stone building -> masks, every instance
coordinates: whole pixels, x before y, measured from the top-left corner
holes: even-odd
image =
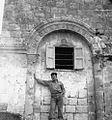
[[[70,120],[111,120],[112,118],[112,73],[112,5],[112,1],[106,0],[5,0],[3,22],[2,33],[0,37],[0,106],[0,111],[3,112],[19,113],[24,116],[26,120],[48,120],[48,115],[50,99],[50,94],[48,89],[40,85],[34,81],[33,75],[35,72],[37,76],[42,79],[50,79],[50,73],[54,71],[58,73],[58,79],[63,82],[66,90],[66,93],[64,99],[64,107],[63,111],[65,119]]]

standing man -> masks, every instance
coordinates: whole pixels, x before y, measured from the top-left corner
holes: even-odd
[[[104,42],[104,38],[101,36],[104,36],[104,34],[99,32],[97,28],[96,31],[94,38],[95,43],[93,44],[95,51],[96,52],[100,54],[104,53],[103,52],[103,49],[107,48],[106,47],[106,46]]]
[[[65,89],[63,83],[57,79],[57,73],[51,73],[51,79],[53,79],[48,81],[44,80],[41,80],[35,77],[37,76],[34,74],[34,78],[38,83],[48,87],[51,93],[51,98],[50,107],[49,116],[49,120],[57,119],[56,118],[55,111],[57,105],[58,109],[58,119],[60,120],[64,120],[63,115],[63,98],[65,93]]]

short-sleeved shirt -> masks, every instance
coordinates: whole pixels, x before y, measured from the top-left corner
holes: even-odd
[[[38,82],[43,85],[48,87],[51,93],[51,96],[54,95],[64,92],[65,92],[65,90],[62,82],[60,81],[54,82],[50,80],[51,81],[45,81],[39,80]]]

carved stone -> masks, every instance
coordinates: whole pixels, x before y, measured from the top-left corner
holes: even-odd
[[[62,19],[57,19],[53,20],[53,19],[48,20],[48,23],[46,20],[46,22],[41,24],[37,26],[31,31],[28,42],[28,50],[27,48],[28,53],[36,53],[36,49],[39,47],[37,47],[40,42],[44,36],[56,30],[58,30],[63,29],[72,31],[78,33],[86,39],[89,44],[92,44],[93,40],[91,42],[91,39],[94,35],[94,30],[88,29],[90,28],[85,27],[85,25],[80,24],[76,22],[73,21],[75,21],[75,17],[74,19],[72,18],[71,22],[70,20]]]

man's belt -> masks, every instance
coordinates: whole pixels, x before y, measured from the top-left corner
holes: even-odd
[[[60,96],[62,92],[58,92],[60,93],[51,93],[51,97],[56,97]]]

